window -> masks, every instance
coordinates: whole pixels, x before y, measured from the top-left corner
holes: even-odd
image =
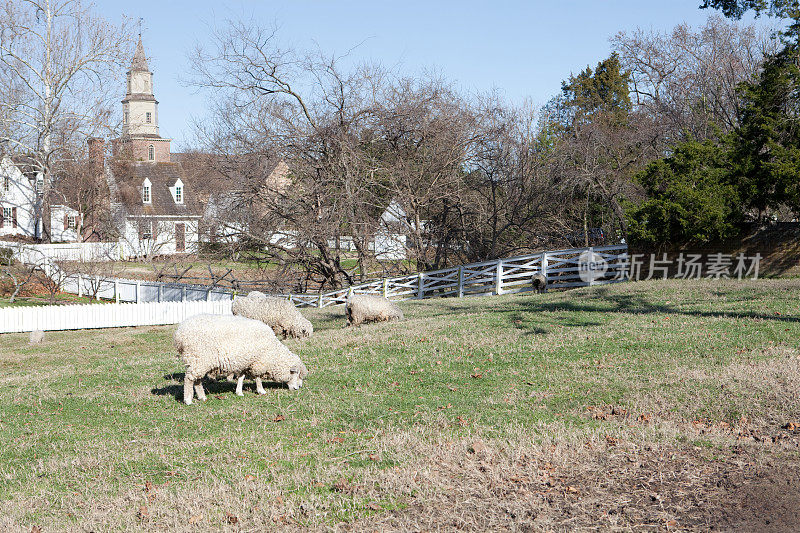
[[[126,124],[128,123],[129,119],[129,113],[127,110],[124,114],[124,118],[123,123]]]
[[[152,114],[149,112],[147,112],[146,115],[146,123],[148,123],[148,124],[152,122]]]
[[[175,202],[179,204],[183,203],[182,194],[182,187],[178,186],[175,190]]]
[[[5,227],[11,226],[12,220],[12,211],[10,207],[3,207],[2,212],[2,226]]]
[[[152,239],[152,227],[150,221],[145,222],[140,222],[141,232],[141,240],[148,240]]]
[[[144,185],[142,189],[142,199],[143,203],[151,203],[151,189],[149,185]]]
[[[154,156],[154,145],[149,145],[148,150],[148,160],[150,161],[154,161],[155,157]]]
[[[36,185],[36,190],[39,194],[43,192],[44,185],[44,181],[43,177],[41,175],[37,176]]]
[[[3,187],[4,191],[8,192],[10,189],[10,178],[8,177],[4,177],[3,183]]]
[[[77,227],[77,219],[76,215],[68,215],[68,219],[67,223],[68,229],[76,229]]]

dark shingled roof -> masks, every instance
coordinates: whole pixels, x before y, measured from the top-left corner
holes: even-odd
[[[133,162],[127,161],[116,164],[113,170],[119,193],[119,200],[123,205],[128,215],[182,216],[189,217],[202,215],[202,208],[197,199],[196,191],[179,163],[163,163]],[[183,181],[183,204],[176,204],[169,188],[174,186],[178,179]],[[142,189],[143,183],[146,178],[151,181],[151,204],[143,204],[142,199]]]
[[[130,71],[149,71],[144,51],[142,40],[140,34],[135,54],[134,55],[131,66]]]

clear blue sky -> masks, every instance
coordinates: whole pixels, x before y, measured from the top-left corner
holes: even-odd
[[[540,105],[559,91],[562,79],[609,56],[609,36],[639,27],[667,30],[684,21],[694,26],[703,24],[712,11],[698,9],[701,0],[532,0],[503,1],[409,0],[393,2],[377,0],[143,0],[128,2],[100,0],[95,7],[109,20],[118,21],[124,16],[144,19],[143,41],[154,74],[162,136],[174,138],[173,151],[180,150],[191,140],[190,126],[192,117],[202,118],[204,97],[180,82],[187,74],[187,55],[196,43],[204,43],[210,28],[227,18],[255,19],[268,25],[277,24],[281,41],[305,50],[318,45],[325,53],[344,53],[356,46],[350,55],[358,60],[375,61],[408,75],[434,68],[467,91],[485,91],[497,87],[510,101],[529,99]]]

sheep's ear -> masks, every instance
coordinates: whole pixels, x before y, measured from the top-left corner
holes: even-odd
[[[295,374],[299,373],[299,368],[295,366],[296,367],[291,367],[289,371],[290,371],[290,374]]]

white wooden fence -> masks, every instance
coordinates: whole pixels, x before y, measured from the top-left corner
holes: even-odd
[[[627,281],[627,244],[609,246],[551,251],[464,265],[446,269],[375,281],[321,294],[286,295],[297,307],[323,307],[345,303],[349,294],[377,294],[393,300],[401,300],[451,296],[456,297],[515,293],[533,290],[531,279],[534,274],[541,273],[546,277],[548,290],[613,283]],[[580,274],[582,255],[591,252],[607,264],[607,270],[595,279],[584,281]]]
[[[105,304],[65,305],[0,308],[0,333],[25,332],[37,330],[47,331],[122,327],[133,326],[175,324],[190,316],[203,313],[218,314],[231,314],[231,300],[217,301]]]
[[[125,259],[123,247],[117,242],[94,242],[51,244],[28,244],[0,241],[0,249],[8,250],[11,255],[15,260],[28,264],[39,264],[43,262],[58,261],[109,261]]]

